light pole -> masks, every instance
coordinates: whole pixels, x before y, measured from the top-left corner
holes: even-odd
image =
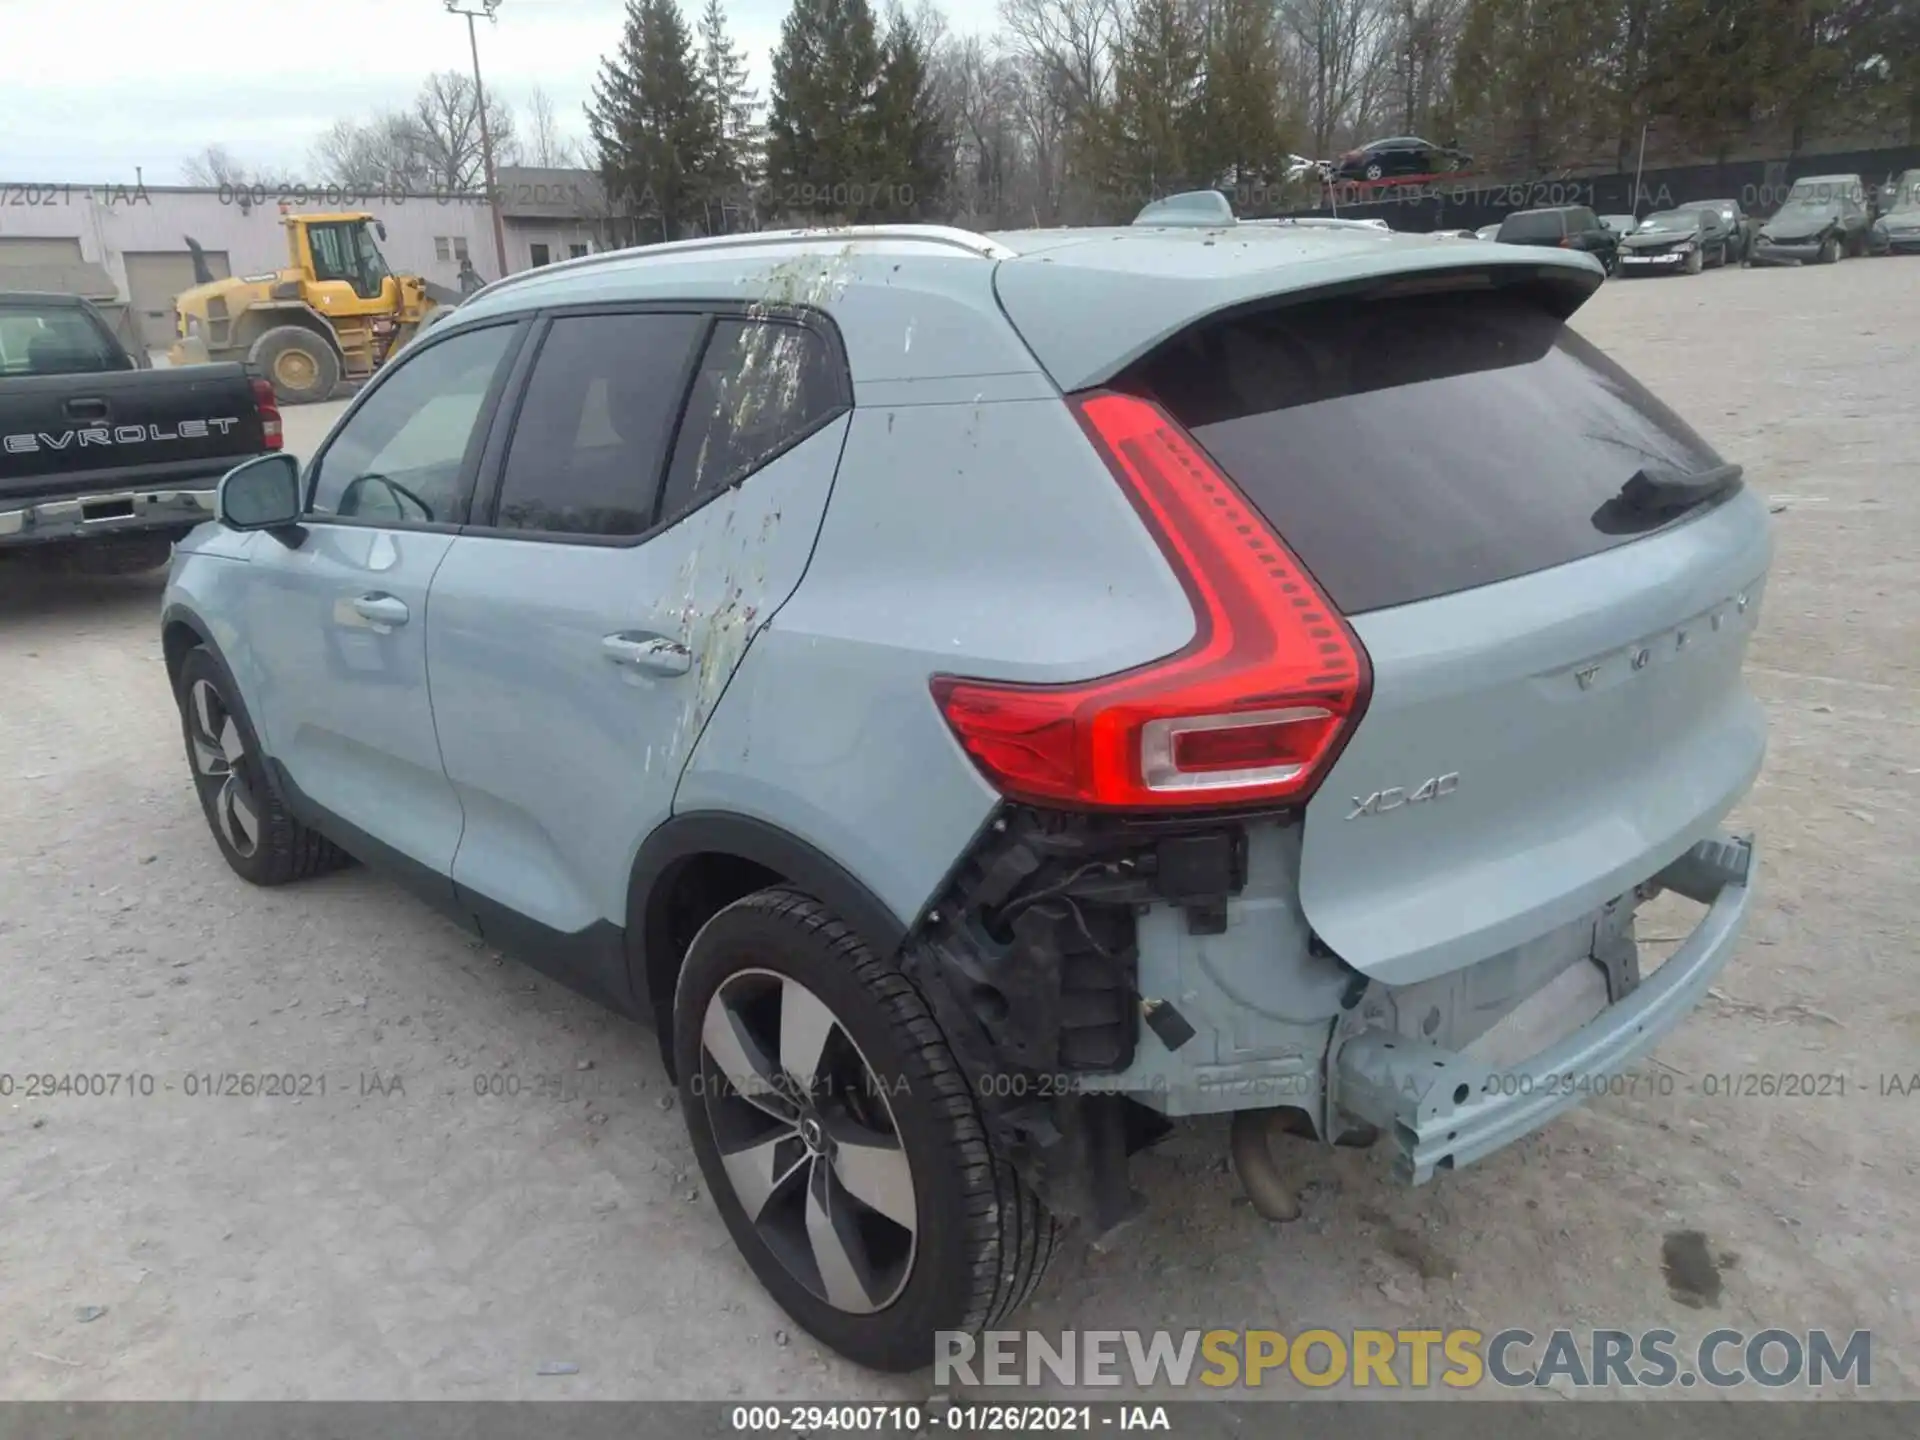
[[[477,47],[476,18],[495,19],[501,0],[474,0],[481,9],[462,8],[459,0],[445,0],[447,11],[467,18],[472,57],[476,104],[482,141],[484,177],[496,248],[497,278],[504,278],[508,272],[503,220],[499,200],[497,177]]]
[[[1640,135],[1634,185],[1630,206],[1637,219],[1639,210],[1645,150],[1649,121],[1644,121]]]

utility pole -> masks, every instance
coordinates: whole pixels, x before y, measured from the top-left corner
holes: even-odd
[[[1636,164],[1634,187],[1630,206],[1637,219],[1641,200],[1641,189],[1646,142],[1649,122],[1643,121]]]
[[[497,279],[506,277],[508,267],[498,184],[477,46],[476,17],[495,21],[501,0],[474,0],[481,9],[462,8],[459,0],[445,0],[448,12],[467,18],[475,88],[475,97],[483,151],[484,182],[490,209],[496,249]]]

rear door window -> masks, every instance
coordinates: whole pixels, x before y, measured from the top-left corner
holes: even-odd
[[[1234,479],[1346,614],[1375,610],[1505,580],[1609,549],[1676,519],[1626,511],[1618,498],[1624,484],[1643,467],[1695,475],[1723,463],[1709,445],[1665,405],[1561,321],[1522,298],[1480,293],[1293,305],[1196,327],[1149,356],[1120,383],[1159,399]]]
[[[554,321],[535,361],[504,468],[495,525],[501,529],[622,540],[639,536],[654,525],[668,447],[679,412],[693,349],[707,325],[698,314],[645,312],[562,316]]]
[[[691,392],[667,479],[662,516],[678,515],[734,484],[803,439],[845,407],[840,369],[826,341],[816,332],[795,323],[725,318],[716,321]]]

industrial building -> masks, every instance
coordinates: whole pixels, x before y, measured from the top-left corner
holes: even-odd
[[[418,274],[439,285],[457,287],[461,259],[468,256],[487,280],[499,275],[490,209],[481,195],[370,194],[321,186],[263,186],[247,189],[111,184],[5,183],[0,192],[0,288],[34,288],[33,274],[71,273],[87,264],[103,270],[118,294],[91,298],[123,301],[148,348],[161,352],[174,339],[173,297],[195,282],[189,238],[200,246],[215,277],[278,270],[288,261],[280,207],[303,211],[358,210],[374,214],[386,228],[382,250],[393,272]],[[590,171],[502,168],[499,187],[509,273],[604,249],[599,184]]]

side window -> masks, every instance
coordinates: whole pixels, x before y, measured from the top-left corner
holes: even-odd
[[[705,326],[704,317],[690,314],[639,313],[562,317],[553,322],[529,379],[502,477],[496,527],[512,530],[609,537],[636,537],[652,526],[661,476],[691,352]]]
[[[798,324],[723,318],[717,322],[696,377],[668,475],[662,513],[671,516],[738,481],[807,434],[842,406],[841,387],[833,353],[819,334]]]
[[[464,333],[418,351],[378,385],[324,452],[312,477],[311,513],[395,524],[464,523],[465,496],[461,483],[463,462],[483,403],[514,332],[514,325],[504,324]]]

